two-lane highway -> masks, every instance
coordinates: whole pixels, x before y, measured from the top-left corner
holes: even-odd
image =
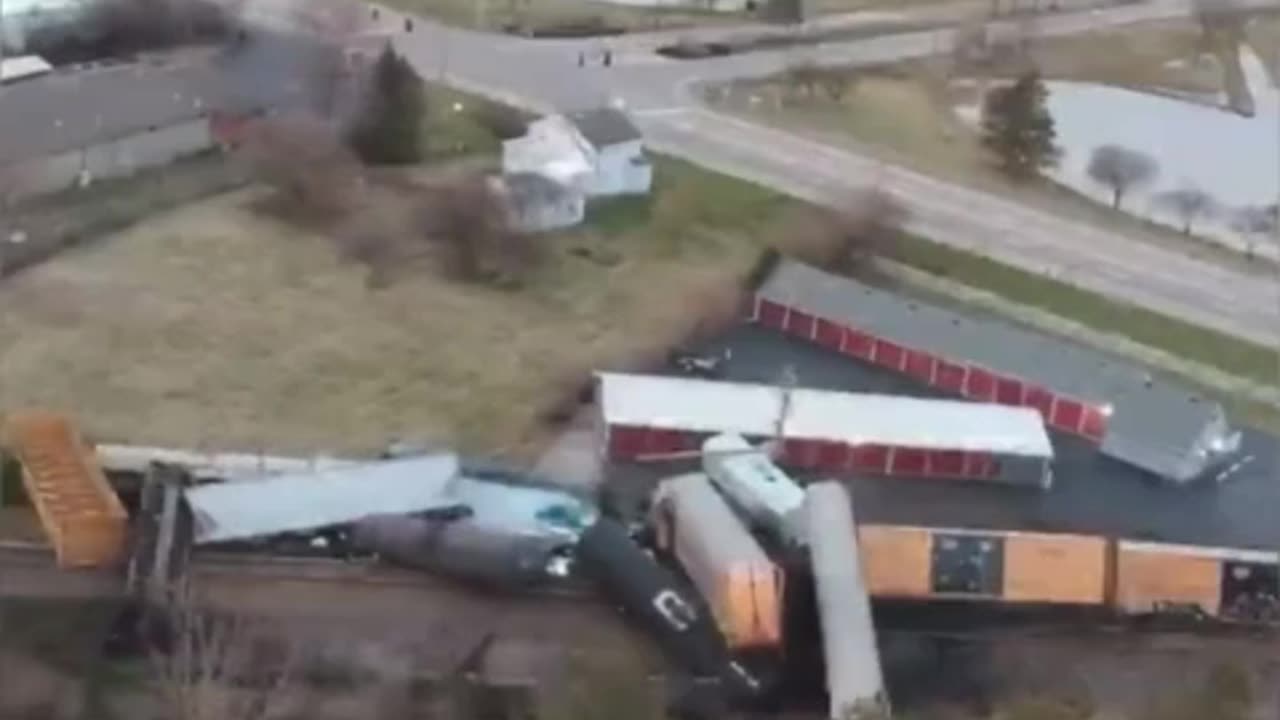
[[[542,41],[457,30],[419,19],[416,33],[395,35],[396,46],[428,77],[439,78],[491,96],[541,110],[623,102],[636,113],[652,147],[799,197],[828,204],[846,198],[853,188],[878,185],[904,201],[914,218],[911,229],[944,243],[983,253],[1033,271],[1045,273],[1109,296],[1271,345],[1280,341],[1280,283],[1264,269],[1232,267],[1017,204],[1006,199],[890,165],[841,147],[717,114],[701,106],[692,90],[699,84],[768,75],[786,67],[796,56],[788,50],[771,50],[697,61],[658,59],[638,41],[627,41],[612,67],[589,63],[585,69],[576,66],[579,51],[598,52],[610,40]],[[806,48],[803,56],[821,64],[870,65],[944,51],[952,45],[953,30],[897,34],[853,41],[824,43]],[[1039,17],[1035,31],[1042,35],[1061,35],[1187,15],[1193,10],[1190,0],[1157,0],[1114,8]],[[1277,0],[1238,0],[1238,5],[1277,7]]]

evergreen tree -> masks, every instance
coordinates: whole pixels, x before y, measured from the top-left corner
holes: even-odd
[[[1014,84],[993,89],[984,97],[982,123],[982,144],[995,154],[1003,171],[1014,178],[1025,179],[1037,175],[1041,170],[1054,166],[1059,156],[1059,150],[1055,144],[1056,133],[1053,120],[1047,108],[1047,91],[1038,73],[1032,70],[1020,77]]]
[[[362,108],[349,137],[350,145],[365,162],[371,164],[396,164],[417,162],[423,158],[423,142],[422,125],[427,109],[427,100],[422,79],[405,59],[396,54],[388,43],[374,66]]]

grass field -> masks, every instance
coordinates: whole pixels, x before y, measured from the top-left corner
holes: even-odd
[[[772,206],[741,185],[674,161],[661,164],[654,203],[630,210],[646,214],[647,224],[589,229],[552,239],[552,260],[525,290],[502,291],[451,282],[427,270],[405,273],[389,289],[366,290],[364,268],[341,261],[330,241],[258,214],[248,192],[227,195],[154,218],[122,234],[24,273],[0,288],[0,336],[21,339],[0,348],[0,408],[36,405],[73,411],[97,437],[160,444],[296,451],[371,451],[396,438],[421,438],[479,451],[538,444],[538,416],[570,376],[581,382],[589,369],[627,361],[656,343],[671,342],[670,329],[686,321],[699,293],[746,272],[766,236]],[[581,246],[608,247],[616,261],[602,264],[568,251]]]

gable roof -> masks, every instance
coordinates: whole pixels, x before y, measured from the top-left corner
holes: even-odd
[[[601,148],[642,138],[639,130],[625,113],[613,108],[600,108],[592,110],[570,113],[565,116],[578,130],[585,139],[597,148]]]
[[[1228,432],[1222,406],[1174,383],[1153,377],[1143,368],[1080,345],[1061,340],[993,318],[980,319],[875,288],[792,261],[782,261],[760,287],[758,296],[845,326],[854,327],[902,346],[959,362],[968,363],[1023,380],[1087,402],[1112,405],[1113,411],[1100,449],[1102,453],[1171,479],[1186,480],[1203,470],[1204,458],[1197,454],[1208,432]]]

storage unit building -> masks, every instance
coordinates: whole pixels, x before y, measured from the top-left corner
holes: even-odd
[[[1106,602],[1107,540],[1101,537],[1017,532],[922,528],[882,525],[863,525],[858,532],[868,589],[873,596],[918,599],[970,599],[1022,603],[1101,605]]]
[[[1216,617],[1233,620],[1261,620],[1280,621],[1280,552],[1214,548],[1131,541],[1117,541],[1115,606],[1124,612],[1137,614],[1182,609],[1195,609]]]
[[[781,641],[782,574],[703,474],[695,473],[673,477],[663,481],[655,492],[652,511],[658,546],[674,556],[706,601],[729,647],[735,650],[776,649]]]
[[[1100,353],[990,319],[977,320],[790,261],[781,261],[758,290],[749,312],[751,321],[824,346],[849,357],[906,375],[936,389],[975,401],[1036,408],[1052,428],[1094,441],[1103,453],[1173,481],[1186,482],[1217,466],[1239,448],[1240,435],[1229,427],[1222,406]]]
[[[599,375],[604,453],[614,461],[635,461],[666,453],[697,450],[708,435],[732,433],[754,441],[782,437],[781,463],[799,468],[898,476],[1002,480],[1048,487],[1053,451],[1039,414],[1029,408],[894,396],[840,393],[807,389],[784,390],[772,386],[656,376],[604,373]]]
[[[845,488],[836,481],[814,483],[806,489],[805,514],[809,528],[810,563],[818,601],[829,700],[829,717],[836,720],[867,715],[887,710],[888,705],[867,588],[860,563],[860,553],[851,500]]]

